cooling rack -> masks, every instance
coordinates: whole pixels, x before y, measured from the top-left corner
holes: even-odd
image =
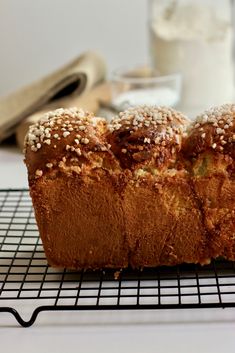
[[[165,267],[135,271],[129,269],[122,271],[116,280],[114,271],[76,272],[63,269],[54,269],[48,266],[38,232],[34,217],[31,201],[27,190],[0,190],[0,313],[7,312],[13,315],[20,325],[27,327],[32,325],[37,318],[39,313],[44,311],[103,310],[148,309],[168,309],[228,307],[235,307],[235,266],[233,262],[221,261],[212,262],[209,266],[201,267],[197,265],[186,265],[174,267]],[[28,320],[23,319],[23,315],[16,308],[24,308],[25,303],[30,301],[33,307]]]

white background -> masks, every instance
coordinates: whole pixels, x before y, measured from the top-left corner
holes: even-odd
[[[53,70],[88,49],[97,50],[104,56],[110,71],[119,67],[140,64],[146,62],[148,49],[147,36],[147,0],[23,0],[0,0],[0,96],[4,95],[25,84]]]
[[[53,70],[87,49],[95,49],[104,55],[110,70],[120,66],[138,64],[147,60],[147,1],[141,0],[0,0],[0,96]],[[125,352],[146,353],[150,352],[167,353],[208,353],[235,352],[235,309],[205,310],[165,311],[87,313],[41,314],[35,326],[28,329],[22,329],[15,325],[15,321],[8,314],[0,314],[0,351],[5,353],[12,352],[89,352]],[[11,149],[0,148],[0,188],[27,186],[26,172],[22,162],[22,155]]]

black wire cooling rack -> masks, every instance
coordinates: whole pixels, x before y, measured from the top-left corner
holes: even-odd
[[[174,267],[164,267],[139,271],[127,270],[121,271],[119,277],[115,281],[115,271],[81,272],[70,271],[63,269],[55,269],[48,266],[42,247],[34,217],[31,201],[27,190],[0,190],[0,312],[7,312],[13,314],[18,323],[25,327],[32,325],[41,311],[78,310],[100,310],[188,308],[235,307],[235,266],[233,262],[217,261],[208,266],[187,265]],[[16,309],[24,307],[26,301],[33,305],[29,320],[24,320]]]

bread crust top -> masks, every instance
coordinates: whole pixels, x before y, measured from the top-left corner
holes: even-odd
[[[104,158],[106,161],[107,169],[113,170],[119,168],[118,163],[110,149],[110,146],[105,138],[107,127],[106,119],[96,117],[91,113],[75,108],[69,109],[58,109],[52,112],[45,114],[39,122],[31,126],[25,140],[25,160],[29,173],[29,181],[39,178],[43,175],[60,170],[69,173],[85,174],[96,168],[103,167]]]
[[[51,175],[60,172],[81,174],[81,176],[93,173],[94,175],[103,171],[110,174],[122,174],[131,178],[136,176],[141,178],[147,174],[158,175],[174,171],[190,170],[189,164],[202,156],[204,161],[205,152],[209,156],[221,155],[226,157],[226,165],[230,165],[235,156],[235,105],[229,104],[206,111],[190,124],[188,119],[182,114],[171,108],[153,106],[153,107],[142,106],[129,109],[121,113],[108,124],[105,119],[96,117],[91,113],[76,108],[66,109],[61,109],[45,114],[39,122],[31,126],[25,140],[25,161],[28,169],[30,182],[48,173]]]
[[[114,153],[120,162],[121,166],[128,169],[135,170],[139,168],[156,168],[160,170],[167,168],[174,163],[177,155],[181,148],[182,139],[187,126],[189,122],[185,116],[179,112],[170,108],[151,106],[153,107],[141,106],[134,108],[130,108],[124,112],[120,113],[119,116],[114,118],[109,125],[109,133],[107,138]]]
[[[214,152],[222,154],[226,154],[234,158],[235,156],[235,150],[234,146],[235,142],[235,104],[227,104],[217,107],[213,108],[204,112],[204,113],[197,117],[195,121],[189,126],[187,138],[184,141],[183,148],[184,154],[190,157],[196,157],[200,154],[206,152]]]

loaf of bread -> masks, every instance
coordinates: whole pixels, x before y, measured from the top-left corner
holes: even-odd
[[[124,268],[129,266],[137,268],[193,263],[208,264],[211,259],[221,256],[232,261],[235,257],[235,105],[225,105],[206,112],[190,124],[187,118],[173,109],[162,107],[143,107],[131,108],[114,118],[109,125],[103,120],[79,109],[60,109],[48,113],[36,124],[30,127],[25,144],[25,160],[28,170],[30,193],[32,198],[36,219],[49,265],[74,269]]]

